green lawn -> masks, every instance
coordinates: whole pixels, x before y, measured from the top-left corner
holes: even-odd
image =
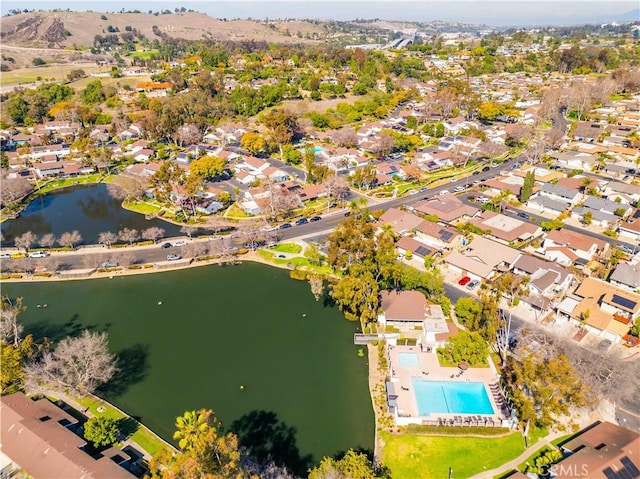
[[[269,249],[274,251],[282,253],[297,254],[301,252],[303,248],[299,244],[293,243],[281,243]]]
[[[148,429],[144,425],[140,424],[140,426],[129,438],[134,441],[142,448],[152,456],[156,455],[162,446],[164,446],[164,442]],[[93,397],[86,397],[78,400],[79,403],[85,407],[88,407],[90,412],[96,416],[103,416],[115,419],[121,419],[127,417],[116,409],[111,406],[107,403]],[[101,412],[98,411],[98,407],[103,407],[106,409]]]
[[[157,214],[161,209],[160,207],[143,201],[133,202],[125,201],[122,205],[123,208],[132,211],[145,215],[150,214]]]
[[[151,49],[153,50],[138,51],[132,52],[127,55],[127,57],[133,58],[137,58],[145,60],[150,60],[155,54],[155,56],[159,56],[159,51],[155,49]]]
[[[381,432],[381,437],[384,442],[382,462],[391,470],[394,479],[434,478],[440,479],[448,477],[449,467],[453,468],[453,477],[460,478],[466,478],[483,471],[495,468],[515,458],[524,451],[524,442],[521,434],[517,432],[501,438],[490,438],[433,436],[395,435],[385,432]]]
[[[75,185],[82,184],[90,184],[99,182],[103,175],[100,173],[93,173],[95,174],[84,175],[78,177],[54,180],[48,182],[36,193],[41,194],[50,192],[59,189]],[[107,177],[103,182],[109,182],[111,177]]]
[[[299,268],[316,272],[322,275],[330,275],[334,274],[333,270],[327,265],[320,266],[312,265],[309,260],[303,257],[296,257],[288,259],[276,258],[276,253],[262,249],[257,251],[261,257],[278,265],[291,265]]]

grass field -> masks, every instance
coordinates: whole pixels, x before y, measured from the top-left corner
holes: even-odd
[[[282,253],[298,254],[302,251],[302,247],[295,243],[282,243],[270,248],[274,251]]]
[[[136,431],[129,437],[152,456],[156,454],[165,443],[148,429],[144,425],[140,424]],[[107,403],[93,397],[87,397],[77,400],[82,405],[88,408],[91,413],[96,416],[103,416],[115,419],[122,419],[128,417]],[[104,408],[104,410],[98,411],[98,407]]]
[[[3,72],[0,82],[1,86],[19,85],[17,84],[33,83],[40,80],[44,81],[59,80],[65,80],[71,70],[82,69],[88,74],[97,72],[101,69],[106,72],[105,67],[99,67],[94,65],[76,64],[60,64],[54,65],[20,69],[12,70],[14,71]]]
[[[495,468],[515,458],[524,451],[524,442],[520,433],[516,432],[507,436],[498,438],[457,437],[437,436],[395,435],[382,431],[381,437],[384,442],[382,462],[391,469],[393,479],[412,479],[417,478],[428,479],[432,478],[439,479],[448,477],[449,467],[453,469],[453,477],[460,478],[469,477],[477,473]]]
[[[153,50],[139,51],[131,52],[131,53],[127,55],[127,57],[132,58],[139,58],[145,60],[149,60],[154,56],[159,56],[159,51],[154,49]]]
[[[137,83],[150,81],[150,76],[146,75],[141,76],[113,78],[111,77],[100,77],[99,79],[104,87],[105,86],[124,87],[124,85],[128,85],[133,88]],[[68,84],[72,88],[76,90],[84,89],[89,82],[96,80],[96,77],[89,76]]]
[[[145,215],[150,214],[157,214],[161,209],[161,207],[151,204],[147,202],[133,202],[125,201],[122,205],[123,208],[132,211]]]

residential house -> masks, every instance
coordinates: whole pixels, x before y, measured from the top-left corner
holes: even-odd
[[[413,233],[417,226],[421,224],[424,220],[421,218],[407,211],[403,211],[396,208],[390,208],[378,219],[378,226],[382,229],[385,225],[389,225],[394,233],[400,236],[405,236]]]
[[[540,195],[548,197],[557,201],[568,202],[572,206],[574,206],[580,202],[582,198],[582,194],[576,189],[572,189],[549,183],[542,185],[539,191]]]
[[[517,242],[530,240],[541,235],[542,231],[541,227],[538,225],[522,221],[516,218],[486,210],[482,212],[469,222],[485,231],[497,241],[507,244]]]
[[[637,454],[640,449],[640,435],[630,429],[607,422],[599,422],[587,428],[561,446],[564,458],[552,468],[553,476],[557,479],[572,479],[580,475],[594,479],[611,479],[634,478],[640,477],[640,459]]]
[[[548,196],[537,194],[535,194],[527,201],[526,206],[534,210],[540,214],[546,214],[556,216],[570,208],[571,206],[569,202],[555,200]]]
[[[640,214],[639,216],[628,220],[624,222],[619,223],[618,230],[621,237],[625,238],[629,238],[636,241],[640,241]],[[635,211],[640,211],[639,209]]]
[[[612,201],[616,201],[617,198],[620,198],[622,203],[628,204],[631,203],[637,203],[640,199],[640,186],[629,184],[621,182],[611,181],[606,184],[602,189],[601,192],[603,196]]]
[[[614,271],[609,278],[609,282],[614,285],[628,290],[634,292],[640,292],[640,263],[631,264],[621,262],[616,267]]]
[[[630,214],[633,209],[630,205],[592,196],[588,196],[583,205],[586,208],[595,212],[600,212],[615,215],[616,211],[624,210],[624,213],[620,216],[624,218]]]
[[[572,169],[581,169],[585,171],[590,171],[592,167],[597,164],[597,156],[592,154],[573,151],[564,152],[552,151],[547,153],[547,155],[554,159],[556,164]]]
[[[586,265],[598,253],[604,253],[609,247],[608,243],[603,240],[592,237],[579,232],[563,228],[559,230],[553,230],[548,233],[543,242],[542,249],[546,258],[564,265],[579,264]],[[568,250],[570,255],[575,255],[576,258],[568,262],[561,257],[568,255],[565,250]]]
[[[590,331],[614,342],[619,342],[621,338],[627,334],[634,322],[640,315],[640,295],[601,280],[589,277],[583,280],[573,294],[579,301],[572,311],[568,312],[570,319],[582,325]]]
[[[419,223],[415,229],[415,238],[419,241],[425,244],[440,250],[455,250],[462,246],[464,238],[455,228],[426,220]]]
[[[101,450],[99,455],[90,455],[85,448],[87,444],[86,440],[74,432],[79,427],[78,420],[47,399],[31,400],[20,391],[0,398],[0,435],[2,439],[0,446],[0,454],[2,458],[2,477],[27,476],[36,479],[45,478],[135,479],[135,476],[122,466],[133,459],[127,453],[113,447]]]
[[[464,203],[457,197],[451,194],[445,194],[426,200],[420,201],[414,205],[414,210],[424,214],[437,216],[440,220],[447,223],[451,223],[463,219],[469,219],[476,215],[480,210]]]
[[[428,303],[424,294],[418,291],[400,290],[385,290],[380,292],[380,300],[381,312],[378,316],[378,320],[381,326],[389,326],[397,328],[401,330],[415,330],[416,327],[422,327],[423,323],[427,316]]]
[[[154,154],[155,153],[153,149],[151,149],[143,148],[134,153],[134,160],[138,162],[148,162]]]
[[[508,191],[515,196],[519,196],[522,186],[524,182],[524,178],[516,176],[505,176],[501,177],[488,179],[483,182],[484,187],[488,188],[487,194],[496,195],[501,193],[504,191]]]
[[[396,244],[396,249],[399,255],[406,256],[408,251],[411,251],[414,258],[421,260],[428,256],[433,257],[440,254],[440,251],[434,247],[428,246],[421,242],[411,237],[404,236],[398,240]]]
[[[515,274],[521,275],[525,275],[529,277],[528,289],[532,295],[544,296],[551,298],[560,295],[564,295],[569,287],[573,278],[573,274],[568,270],[559,264],[529,255],[522,255],[512,264],[512,269]],[[527,298],[522,298],[525,302]]]
[[[461,275],[465,275],[477,280],[487,280],[494,276],[496,273],[509,271],[515,261],[520,255],[520,251],[489,239],[474,235],[474,239],[469,243],[466,249],[460,252],[454,252],[445,257],[444,260],[450,270]]]

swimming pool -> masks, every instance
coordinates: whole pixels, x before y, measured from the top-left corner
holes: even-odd
[[[486,391],[485,384],[478,382],[459,382],[427,381],[420,378],[413,378],[412,382],[420,416],[427,416],[433,413],[490,414],[495,413]]]
[[[321,147],[315,146],[314,148],[314,152],[317,153],[323,152],[325,150]]]
[[[417,353],[407,352],[398,352],[399,365],[407,367],[415,367],[419,366],[419,359]]]

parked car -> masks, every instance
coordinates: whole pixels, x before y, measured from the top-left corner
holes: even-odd
[[[181,255],[177,254],[170,254],[168,255],[167,256],[167,260],[170,261],[175,260],[179,260],[182,258]]]
[[[322,218],[319,216],[315,216],[309,219],[310,222],[316,222],[321,220]]]
[[[161,247],[163,249],[171,248],[172,246],[173,245],[169,242],[166,242],[162,244]]]
[[[450,183],[455,183],[459,180],[456,178],[452,178],[450,181]]]
[[[464,286],[468,284],[471,280],[471,278],[467,276],[465,276],[459,280],[458,283],[459,285]]]
[[[344,215],[345,217],[349,217],[351,215],[351,211],[348,211],[344,213]]]
[[[529,215],[523,212],[519,212],[518,211],[517,216],[524,219],[528,219],[530,218]]]
[[[188,243],[184,240],[180,240],[176,242],[172,245],[177,247],[186,245]]]
[[[0,259],[10,259],[11,257],[11,255],[7,253],[1,253],[0,255]]]
[[[485,172],[490,170],[490,167],[488,166],[486,166],[482,168],[482,171]]]
[[[280,229],[285,229],[290,228],[293,226],[289,223],[285,223],[279,226]]]
[[[455,192],[461,192],[465,190],[465,187],[460,185],[461,186],[456,186],[454,189]]]
[[[299,226],[300,225],[308,224],[309,222],[309,220],[305,218],[301,218],[296,221],[295,224]]]
[[[101,264],[101,267],[106,269],[107,268],[114,268],[118,266],[118,264],[119,263],[115,262],[108,261]]]
[[[466,289],[471,290],[472,290],[480,284],[480,281],[478,280],[472,280],[466,285]]]
[[[31,258],[41,258],[48,257],[50,254],[48,252],[40,251],[36,251],[29,254],[30,259]]]
[[[631,247],[625,244],[620,244],[619,243],[618,248],[624,252],[629,254],[633,254],[634,253],[634,249]]]
[[[449,191],[447,190],[443,190],[438,194],[443,195],[449,194]]]
[[[474,171],[472,175],[476,176],[474,175],[479,175],[480,173],[480,171]]]

